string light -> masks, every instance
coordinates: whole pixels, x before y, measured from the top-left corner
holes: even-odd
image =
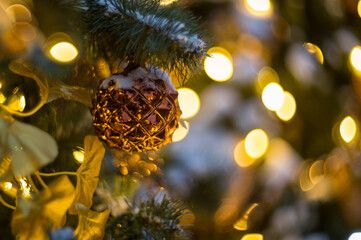
[[[82,163],[84,160],[84,150],[80,149],[82,150],[73,150],[73,156],[75,160],[79,163]]]
[[[280,108],[276,110],[276,113],[279,118],[284,121],[289,121],[294,115],[296,111],[296,102],[294,98],[291,93],[290,93],[286,91],[284,93],[284,100],[283,104]]]
[[[304,46],[307,51],[315,56],[318,61],[322,64],[323,64],[324,60],[323,54],[321,50],[317,45],[310,43],[306,43]]]
[[[181,107],[182,113],[181,118],[185,119],[190,118],[194,116],[198,113],[200,106],[200,101],[198,96],[197,93],[192,90],[188,88],[182,88],[178,90],[178,98],[180,109]]]
[[[263,90],[262,93],[262,100],[264,104],[266,107],[267,108],[272,111],[275,111],[281,108],[283,104],[285,96],[285,95],[282,88],[279,84],[273,82],[273,83],[268,84]]]
[[[348,116],[342,120],[342,121],[340,125],[340,133],[343,140],[348,143],[352,141],[355,137],[356,136],[357,126],[355,121],[352,117]]]
[[[261,234],[247,234],[243,236],[241,240],[263,240],[263,235]]]
[[[225,49],[218,47],[214,47],[216,48],[211,48],[207,53],[211,56],[206,58],[204,62],[204,68],[206,73],[211,79],[215,81],[222,82],[229,80],[232,77],[233,73],[233,64],[231,58],[230,60],[230,55]]]
[[[245,148],[246,152],[250,157],[255,159],[260,157],[263,156],[266,151],[268,147],[268,138],[265,132],[261,129],[255,129],[248,134],[245,139]]]
[[[273,8],[271,3],[270,0],[245,0],[245,6],[247,11],[253,15],[259,17],[268,17],[272,14]]]
[[[179,124],[179,126],[175,131],[173,134],[172,138],[173,142],[178,142],[182,140],[187,136],[189,129],[189,123],[185,121],[184,120],[184,124],[187,126],[183,126],[182,124]]]
[[[74,45],[68,42],[61,42],[56,44],[51,48],[50,52],[53,58],[58,61],[64,63],[70,62],[76,58],[78,54],[78,52]]]
[[[350,57],[350,62],[353,68],[357,71],[361,71],[361,48],[360,46],[356,46],[351,50]]]

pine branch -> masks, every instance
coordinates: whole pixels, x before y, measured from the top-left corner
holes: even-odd
[[[153,65],[161,68],[167,71],[177,73],[179,77],[186,77],[189,72],[197,69],[206,54],[206,43],[202,40],[204,33],[198,34],[200,28],[195,18],[182,7],[176,4],[172,4],[168,6],[161,6],[158,1],[150,0],[107,0],[103,1],[91,0],[85,0],[84,11],[86,8],[85,21],[88,25],[83,28],[87,31],[89,40],[88,49],[94,56],[105,58],[112,62],[117,61],[134,62],[142,66]]]
[[[108,232],[111,236],[111,239],[153,239],[189,239],[189,232],[186,232],[180,224],[180,219],[184,214],[184,209],[179,202],[173,202],[165,197],[160,201],[158,201],[154,198],[140,203],[139,207],[129,208],[127,212],[118,217],[110,219],[108,226],[107,225]]]

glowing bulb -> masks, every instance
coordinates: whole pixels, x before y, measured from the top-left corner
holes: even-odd
[[[270,83],[263,89],[262,94],[262,100],[264,104],[269,110],[274,111],[275,111],[281,108],[283,104],[285,96],[285,95],[282,88],[279,84],[275,83]]]
[[[161,0],[160,3],[160,5],[168,5],[173,3],[177,1],[178,0]]]
[[[76,58],[78,54],[78,52],[74,45],[70,44],[72,43],[65,42],[61,42],[56,44],[51,48],[50,52],[54,59],[60,62],[67,63],[65,62],[70,62]]]
[[[277,110],[276,111],[277,116],[282,120],[285,121],[289,121],[294,115],[296,111],[296,102],[294,98],[291,93],[290,93],[286,91],[284,93],[284,101],[282,107]]]
[[[272,6],[270,0],[245,0],[245,5],[247,10],[252,14],[256,16],[260,16],[267,17],[271,15],[272,11]]]
[[[185,118],[184,119],[193,117],[194,116],[198,113],[200,106],[200,101],[198,96],[193,90],[186,88],[182,88],[178,90],[179,95],[178,96],[179,105],[182,111],[182,112],[181,118]]]
[[[186,126],[185,128],[182,124],[179,124],[178,130],[177,128],[173,134],[173,137],[172,138],[173,142],[177,142],[180,141],[185,138],[188,133],[189,129],[189,123],[185,121],[184,122]]]
[[[324,58],[321,50],[317,45],[310,43],[306,43],[304,46],[307,51],[315,56],[318,61],[322,64],[323,64],[324,60]]]
[[[204,68],[206,73],[209,77],[215,81],[223,82],[228,80],[232,77],[233,73],[233,64],[230,58],[225,55],[225,54],[218,52],[215,50],[210,49],[209,51],[210,57],[206,57],[205,61],[204,62]],[[221,50],[225,51],[224,49]]]
[[[266,134],[263,130],[259,129],[255,129],[248,134],[245,139],[245,148],[246,152],[250,157],[255,159],[260,157],[263,156],[266,151],[268,147],[268,138]]]
[[[355,46],[351,51],[350,56],[350,60],[351,64],[355,70],[360,71],[361,71],[361,47],[359,46]]]
[[[12,183],[10,182],[5,182],[5,189],[7,190],[11,190],[12,187]]]
[[[361,232],[356,232],[352,233],[349,237],[348,240],[361,240]]]
[[[261,234],[247,234],[243,236],[241,240],[263,240],[263,235]]]
[[[73,150],[73,155],[74,159],[79,163],[82,163],[84,160],[84,150]]]
[[[253,164],[254,163],[255,159],[250,157],[251,156],[247,155],[245,147],[245,142],[246,141],[242,140],[236,146],[234,150],[234,158],[236,163],[241,167],[247,167]]]
[[[348,116],[347,117],[343,119],[340,125],[340,133],[343,140],[348,143],[352,141],[356,135],[357,127],[356,123],[352,117]]]
[[[357,8],[358,14],[361,18],[361,0],[358,2]]]

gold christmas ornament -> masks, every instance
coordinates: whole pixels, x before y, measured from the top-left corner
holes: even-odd
[[[157,151],[164,145],[171,142],[173,133],[178,127],[178,122],[181,112],[178,102],[178,93],[172,83],[168,74],[165,72],[153,67],[148,69],[141,67],[133,68],[130,72],[128,66],[122,74],[110,76],[103,81],[93,101],[92,115],[94,127],[99,138],[103,140],[112,148],[117,148],[129,152],[140,152]]]

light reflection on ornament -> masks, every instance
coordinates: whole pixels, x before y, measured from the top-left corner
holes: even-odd
[[[2,104],[6,101],[6,97],[0,92],[0,104]]]
[[[25,97],[23,96],[21,96],[19,102],[19,106],[18,110],[21,112],[25,109],[26,103]]]
[[[12,183],[10,182],[5,182],[5,186],[4,184],[6,190],[11,190],[12,188]]]
[[[74,45],[68,42],[62,42],[55,44],[50,50],[50,52],[53,58],[58,61],[64,63],[70,62],[76,58],[78,54],[78,52]]]
[[[31,189],[30,185],[26,182],[26,178],[22,178],[21,180],[20,178],[21,188],[23,192],[22,194],[24,198],[28,198],[30,197],[30,193]]]
[[[252,233],[254,234],[247,234],[243,236],[241,240],[263,240],[263,235],[261,234],[256,234]]]
[[[257,17],[268,17],[272,15],[273,8],[271,3],[270,0],[245,0],[245,6],[247,11],[251,14]]]
[[[211,48],[207,53],[211,56],[206,58],[204,62],[204,68],[206,73],[212,80],[220,82],[226,81],[230,79],[232,77],[233,73],[233,64],[229,54],[225,49],[218,47],[214,47],[216,48]]]
[[[350,57],[350,62],[353,68],[357,71],[361,71],[361,48],[360,46],[356,46],[351,50]]]
[[[348,116],[342,120],[342,121],[340,125],[340,133],[343,140],[347,143],[351,142],[355,137],[356,135],[357,130],[357,126],[355,121],[352,117]]]
[[[283,104],[285,96],[284,98],[284,94],[285,95],[282,88],[279,84],[273,82],[273,83],[268,84],[263,90],[262,93],[262,100],[264,104],[266,107],[267,108],[272,111],[275,111],[281,108]]]
[[[313,54],[320,63],[323,64],[324,60],[323,54],[321,50],[317,45],[310,43],[306,43],[305,42],[304,47],[309,53]]]
[[[79,163],[82,163],[84,160],[84,150],[80,149],[81,150],[73,150],[73,156],[75,160]]]
[[[200,106],[200,101],[198,96],[197,93],[192,90],[188,88],[182,88],[178,90],[179,95],[178,96],[179,105],[182,112],[181,118],[185,119],[190,118],[194,116],[198,113]]]
[[[173,142],[178,142],[182,140],[187,136],[189,129],[189,123],[185,121],[184,120],[184,124],[187,126],[183,126],[182,124],[179,124],[179,126],[175,131],[173,134],[172,138]]]
[[[268,148],[268,138],[265,132],[261,129],[255,129],[248,134],[245,139],[245,148],[246,152],[250,157],[255,159],[259,158],[264,155],[266,151]]]
[[[178,0],[161,0],[159,4],[162,5],[168,5],[173,3],[177,1]]]
[[[294,115],[296,111],[296,102],[294,98],[291,93],[290,93],[286,91],[284,93],[284,101],[282,107],[277,110],[276,111],[277,116],[282,120],[285,121],[289,121]]]

